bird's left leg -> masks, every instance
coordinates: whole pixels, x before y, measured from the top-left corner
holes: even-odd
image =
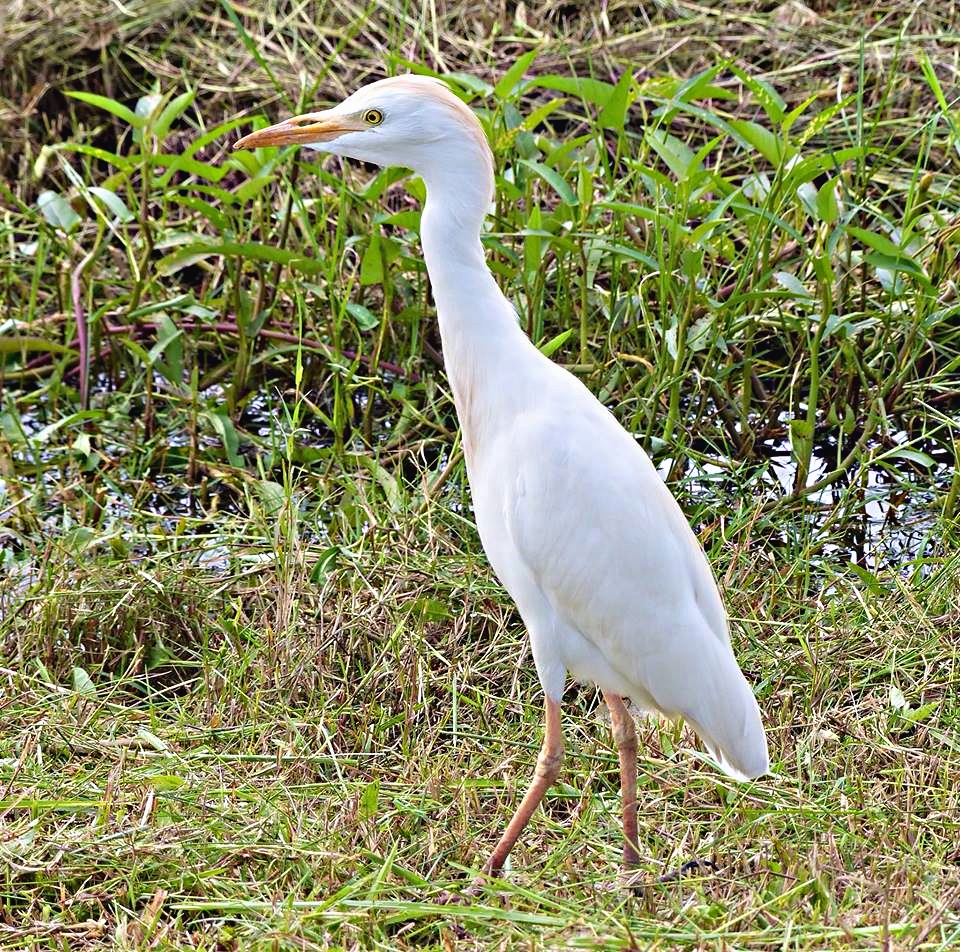
[[[623,864],[626,870],[634,869],[639,863],[637,832],[637,741],[635,725],[627,707],[621,697],[604,691],[603,696],[610,713],[613,737],[618,749],[622,797],[623,830],[625,841],[623,852]]]
[[[545,697],[545,729],[543,745],[538,758],[534,777],[521,803],[483,869],[484,875],[495,875],[502,867],[513,846],[547,791],[558,777],[564,749],[559,702]]]
[[[477,896],[482,892],[486,876],[495,876],[502,868],[512,848],[548,789],[558,777],[564,751],[559,702],[545,697],[545,728],[543,744],[537,762],[533,779],[524,797],[503,834],[483,868],[483,872],[463,892],[462,896]],[[446,892],[441,898],[442,902],[462,902],[462,897]]]

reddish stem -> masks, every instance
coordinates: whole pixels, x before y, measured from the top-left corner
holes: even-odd
[[[84,270],[92,259],[96,249],[92,249],[80,262],[71,274],[71,295],[77,332],[77,340],[79,349],[80,395],[81,410],[87,410],[89,401],[89,349],[86,319],[81,300],[82,294],[81,279]]]
[[[333,355],[333,348],[324,342],[301,338],[292,333],[263,328],[258,335],[293,344],[299,344],[306,348]],[[137,335],[149,330],[155,330],[158,324],[151,322],[145,322],[141,324],[123,325],[104,324],[103,330],[109,335],[124,334]],[[178,324],[183,330],[206,328],[225,333],[238,333],[237,324],[230,322],[220,322],[209,324],[186,320]],[[419,381],[419,375],[413,371],[408,371],[399,365],[390,361],[378,360],[377,367],[405,378],[414,383]],[[77,343],[81,352],[80,365],[67,372],[66,378],[81,373],[81,389],[84,381],[84,353],[89,358],[86,340],[86,328],[83,324],[82,341],[78,331],[78,341],[69,344]],[[343,350],[342,355],[349,360],[355,360],[369,368],[371,364],[370,358],[350,350]],[[26,364],[26,369],[34,369],[51,360],[50,355],[42,355]],[[109,353],[111,348],[109,342],[97,357],[102,357]],[[78,328],[82,325],[78,322]]]

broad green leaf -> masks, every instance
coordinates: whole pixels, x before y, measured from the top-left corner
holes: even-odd
[[[85,420],[101,420],[104,416],[104,410],[85,410],[70,414],[45,426],[30,438],[33,443],[42,446],[61,428],[73,426]]]
[[[171,100],[163,109],[154,124],[153,131],[161,141],[165,138],[173,122],[188,108],[195,98],[195,91],[190,90]]]
[[[655,209],[633,203],[618,201],[602,201],[597,203],[597,207],[607,209],[611,211],[628,214],[654,222],[658,222],[658,213]]]
[[[887,237],[864,229],[849,225],[845,228],[849,234],[858,239],[861,243],[885,256],[892,258],[903,258],[916,265],[909,253],[897,245]]]
[[[72,679],[74,691],[80,694],[91,696],[97,693],[95,685],[89,674],[81,667],[74,667],[72,670]]]
[[[915,723],[921,723],[926,720],[940,708],[940,701],[933,701],[914,709],[908,710],[904,712],[904,717],[908,720]]]
[[[229,202],[233,204],[243,206],[249,204],[252,199],[265,190],[273,183],[275,177],[271,174],[262,174],[250,179],[235,189],[232,194]]]
[[[494,86],[493,91],[496,98],[502,100],[509,96],[526,72],[537,56],[538,51],[534,49],[527,52],[520,56]]]
[[[566,204],[575,207],[579,201],[573,191],[558,172],[542,163],[531,160],[522,159],[518,162],[528,168],[550,185]]]
[[[778,271],[774,273],[774,277],[778,284],[786,290],[790,292],[798,299],[811,299],[812,296],[799,279],[794,275],[785,271]]]
[[[686,339],[686,345],[689,350],[696,352],[702,351],[711,345],[715,339],[715,323],[712,315],[707,314],[693,322],[687,332]]]
[[[199,198],[174,192],[166,194],[169,200],[193,210],[204,216],[218,231],[225,231],[229,226],[229,218],[216,206]]]
[[[502,103],[503,126],[509,131],[520,130],[523,124],[523,115],[513,101],[507,101]]]
[[[525,116],[523,122],[523,130],[532,131],[539,125],[552,113],[566,103],[566,97],[558,97],[549,100]]]
[[[144,727],[137,728],[136,737],[151,748],[159,752],[169,752],[169,746],[166,742]],[[174,657],[167,652],[169,658]]]
[[[839,205],[837,195],[837,189],[838,183],[836,179],[829,179],[818,189],[816,200],[816,207],[820,220],[827,224],[831,224],[836,221],[839,216]]]
[[[67,232],[71,231],[82,219],[73,209],[65,198],[56,192],[46,189],[37,196],[37,205],[47,222],[53,226]]]
[[[53,341],[38,337],[24,336],[12,336],[1,335],[0,340],[0,353],[13,354],[30,351],[40,351],[52,353],[76,353],[75,349]]]
[[[226,407],[220,407],[214,412],[208,412],[204,415],[222,441],[228,460],[232,466],[242,469],[245,465],[243,458],[238,454],[239,444],[239,437],[232,421],[228,415]]]
[[[77,525],[67,530],[61,538],[61,543],[66,550],[76,555],[79,555],[84,552],[96,537],[94,530],[86,526],[81,526]]]
[[[425,202],[426,198],[426,188],[422,178],[415,176],[407,178],[402,184],[406,192],[419,203]]]
[[[94,106],[103,110],[122,120],[135,129],[142,129],[145,123],[145,118],[113,99],[97,94],[79,91],[67,91],[65,95]]]
[[[519,157],[529,159],[539,159],[542,154],[537,142],[537,137],[524,128],[518,128],[514,140],[514,149]]]
[[[182,250],[166,256],[159,260],[156,266],[158,275],[169,276],[183,269],[194,265],[216,255],[217,253],[204,247],[202,249],[194,247],[186,250]]]
[[[656,269],[658,265],[656,258],[633,247],[627,246],[620,243],[598,239],[593,242],[593,249],[599,253],[622,256],[635,261],[641,262],[652,270]]]
[[[812,219],[819,220],[819,214],[817,208],[817,190],[812,182],[805,182],[797,188],[796,193],[801,202]]]
[[[155,365],[169,382],[179,387],[183,381],[183,358],[182,331],[167,314],[162,314],[159,319],[157,327],[157,341],[149,352],[149,361],[151,366]]]
[[[541,353],[548,357],[552,356],[575,332],[575,328],[568,328],[552,338],[552,339],[539,346]]]
[[[396,477],[376,460],[370,457],[361,457],[358,461],[369,470],[381,487],[383,491],[390,509],[394,512],[400,512],[402,508],[402,499],[400,487]]]
[[[577,196],[579,201],[582,205],[589,206],[592,202],[594,195],[594,177],[590,168],[584,164],[579,167],[577,182]]]
[[[214,242],[198,242],[182,248],[173,254],[166,256],[157,263],[157,270],[162,275],[168,275],[186,266],[211,255],[232,255],[243,258],[281,263],[299,271],[307,273],[317,273],[323,269],[323,263],[314,259],[300,256],[294,252],[258,243]]]
[[[795,150],[787,147],[783,139],[770,130],[750,120],[730,119],[729,126],[733,129],[736,136],[742,143],[758,152],[773,166],[779,166],[783,159],[792,154]]]
[[[384,168],[372,177],[366,185],[359,190],[357,194],[371,203],[377,202],[390,186],[404,178],[409,174],[406,170],[397,168]]]
[[[321,584],[334,568],[340,553],[340,546],[332,546],[324,551],[318,558],[310,572],[310,582],[316,585]]]
[[[485,97],[490,95],[494,91],[494,87],[480,78],[470,73],[458,72],[444,74],[443,79],[448,82],[451,81],[463,90]]]
[[[547,74],[533,78],[527,83],[527,87],[536,87],[550,89],[579,97],[585,101],[602,108],[606,105],[615,88],[612,84],[596,79]]]
[[[98,186],[90,186],[88,191],[102,201],[113,215],[117,219],[122,222],[128,222],[133,220],[134,216],[121,198],[112,190]]]
[[[436,622],[445,621],[454,617],[448,604],[440,599],[425,596],[417,599],[414,603],[414,608],[418,610],[422,618],[427,621]]]
[[[889,459],[898,458],[905,459],[927,468],[933,467],[936,461],[929,455],[923,452],[907,447],[900,447],[883,454],[880,459]]]
[[[359,303],[349,301],[346,305],[346,310],[353,318],[360,330],[364,331],[368,331],[378,326],[380,322],[380,318],[367,308]]]
[[[380,786],[378,780],[373,780],[365,785],[361,793],[358,812],[361,820],[370,820],[376,816],[378,807]]]
[[[80,433],[71,445],[71,449],[88,465],[97,461],[98,455],[92,448],[90,437],[88,433]]]
[[[162,792],[170,791],[179,789],[187,785],[188,781],[182,777],[177,775],[165,774],[154,774],[145,779],[155,790]]]
[[[374,230],[361,259],[359,278],[360,284],[364,286],[382,283],[384,278],[384,263],[379,230]]]
[[[810,422],[804,418],[796,418],[791,420],[789,425],[792,451],[795,459],[800,460],[808,460],[812,451],[813,433],[813,428]]]
[[[186,155],[171,155],[163,153],[151,154],[146,158],[151,166],[161,167],[167,170],[159,180],[159,184],[164,185],[168,184],[174,174],[180,172],[200,177],[212,182],[219,182],[230,170],[229,164],[219,165],[203,162]]]
[[[651,127],[645,130],[644,136],[646,141],[674,174],[680,182],[685,181],[690,175],[695,159],[694,154],[686,144],[676,137],[660,129]]]
[[[421,211],[417,208],[386,214],[378,214],[373,217],[374,224],[390,224],[413,231],[419,231],[421,216]]]
[[[135,355],[145,367],[152,367],[152,362],[150,356],[146,349],[133,339],[126,336],[120,336],[121,343]]]
[[[255,487],[266,512],[268,516],[274,516],[283,509],[287,499],[287,494],[283,485],[271,480],[255,480]]]
[[[629,103],[629,99],[633,81],[632,70],[626,69],[603,107],[597,120],[600,126],[620,131],[624,128]]]
[[[871,252],[864,255],[864,261],[876,268],[892,272],[898,272],[911,275],[921,284],[926,287],[932,288],[930,281],[917,263],[908,257],[903,256],[895,257],[875,252]]]

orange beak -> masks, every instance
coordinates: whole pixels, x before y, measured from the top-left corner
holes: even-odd
[[[300,145],[330,141],[346,133],[365,130],[369,126],[357,117],[338,115],[325,112],[309,113],[292,117],[243,137],[234,144],[233,149],[250,149],[269,146]]]

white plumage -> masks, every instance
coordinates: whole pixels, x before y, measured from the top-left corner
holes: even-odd
[[[543,356],[521,331],[516,314],[487,269],[479,235],[493,190],[493,158],[474,114],[439,81],[409,75],[364,86],[332,110],[296,117],[244,138],[238,147],[296,143],[379,164],[408,166],[423,177],[428,192],[420,233],[438,312],[446,367],[462,428],[466,462],[481,539],[494,571],[514,599],[529,631],[535,664],[547,699],[546,736],[534,783],[484,869],[498,871],[530,814],[558,772],[562,746],[558,708],[567,674],[599,685],[610,707],[620,756],[624,801],[625,863],[636,864],[636,736],[621,698],[690,723],[722,768],[737,779],[757,777],[768,770],[767,744],[756,701],[732,653],[723,604],[705,554],[678,506],[642,449],[578,380]]]

